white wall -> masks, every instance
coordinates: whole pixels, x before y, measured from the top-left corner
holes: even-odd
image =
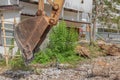
[[[0,0],[0,5],[12,5],[20,3],[19,2],[19,0]]]
[[[14,4],[12,5],[16,4],[19,4],[19,0],[10,0],[10,4]]]
[[[85,3],[81,3],[82,0],[65,0],[65,2],[64,7],[74,9],[85,12],[86,13],[92,13],[92,1],[94,0],[83,0],[84,2]]]
[[[0,5],[8,5],[8,1],[10,0],[0,0]]]
[[[20,15],[19,11],[4,11],[3,14],[5,21],[7,21],[14,22],[14,18],[15,18],[17,23],[20,22]]]
[[[38,9],[38,5],[34,4],[27,3],[25,2],[20,2],[20,5],[24,7],[23,8],[21,12],[24,14],[26,14],[35,15]],[[45,6],[45,10],[47,15],[50,15],[51,10],[51,6],[50,6],[46,4]]]
[[[83,5],[81,2],[82,0],[69,0],[65,0],[65,2],[64,7],[77,10],[82,11],[86,13],[92,13],[92,6],[93,0],[84,0],[82,1],[84,1]],[[30,0],[33,1],[38,2],[38,0]],[[47,1],[48,0],[44,0],[45,4]]]
[[[36,11],[37,11],[37,7],[39,7],[35,4],[32,4],[24,2],[20,2],[20,5],[24,7],[23,8],[21,12],[25,14],[28,14],[35,15]]]

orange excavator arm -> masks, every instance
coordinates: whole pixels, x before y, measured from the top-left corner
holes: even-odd
[[[44,0],[39,0],[38,10],[35,17],[24,20],[17,25],[14,30],[14,34],[16,42],[18,46],[22,53],[23,57],[26,63],[27,62],[28,62],[32,60],[34,56],[34,54],[40,46],[46,37],[46,36],[52,27],[57,24],[57,23],[59,19],[60,14],[64,3],[64,0],[54,0],[54,2],[53,2],[50,0],[48,0],[49,4],[53,7],[52,8],[51,16],[47,16],[45,13],[44,8]]]

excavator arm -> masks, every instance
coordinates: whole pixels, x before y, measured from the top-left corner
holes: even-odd
[[[23,57],[25,61],[25,62],[29,62],[30,61],[34,58],[34,54],[40,46],[46,37],[46,36],[52,27],[57,24],[57,23],[59,19],[60,14],[64,3],[64,0],[54,0],[54,2],[53,2],[50,0],[48,0],[49,3],[52,7],[51,15],[49,16],[46,15],[44,9],[44,0],[39,0],[38,10],[35,17],[24,20],[21,22],[16,26],[15,25],[14,33],[15,39],[18,46],[22,53]]]

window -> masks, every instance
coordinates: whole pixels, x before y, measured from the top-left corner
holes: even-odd
[[[5,24],[6,31],[5,29],[6,36],[14,37],[13,36],[13,29],[12,31],[13,27],[13,24]],[[0,25],[0,45],[3,45],[3,36],[2,38],[3,34],[3,33],[1,29],[1,22]],[[7,45],[11,45],[11,41],[14,39],[6,37],[6,43]],[[12,30],[9,30],[10,29]]]

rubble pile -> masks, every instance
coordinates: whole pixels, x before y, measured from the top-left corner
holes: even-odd
[[[92,58],[90,61],[79,64],[74,68],[64,69],[60,69],[53,67],[45,68],[41,68],[35,69],[38,71],[8,71],[8,70],[5,72],[1,74],[0,75],[0,79],[3,80],[120,80],[120,63],[119,65],[120,60],[120,56],[109,56],[105,57],[99,57],[92,60]]]
[[[120,47],[119,47],[116,45],[112,45],[100,44],[99,46],[105,53],[106,54],[112,56],[119,56],[120,54]]]
[[[90,58],[90,53],[88,49],[84,47],[80,46],[77,46],[75,49],[76,53],[80,56],[81,56],[85,57]]]

